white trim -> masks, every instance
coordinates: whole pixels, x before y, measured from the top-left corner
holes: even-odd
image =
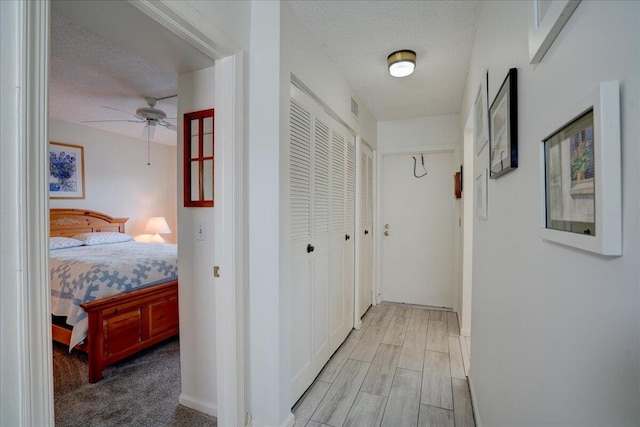
[[[372,176],[372,194],[373,214],[372,223],[373,230],[371,230],[373,234],[372,245],[372,266],[371,264],[372,282],[371,297],[372,305],[375,306],[380,303],[381,294],[378,282],[380,277],[378,274],[378,259],[376,255],[378,250],[379,240],[376,238],[379,233],[376,231],[383,229],[379,226],[378,205],[378,161],[377,150],[372,150],[372,165],[373,169]]]
[[[360,135],[356,135],[355,144],[355,175],[355,232],[354,247],[355,251],[354,260],[354,278],[355,282],[354,287],[354,329],[360,329],[362,325],[360,310],[360,231],[362,227],[360,216],[361,207],[359,202],[361,189],[361,182],[362,178],[359,163],[362,139]]]
[[[17,76],[15,97],[4,105],[10,114],[15,110],[17,121],[13,136],[16,149],[17,164],[13,175],[3,177],[14,183],[15,205],[11,207],[16,226],[9,236],[10,241],[16,239],[17,249],[16,282],[10,285],[18,287],[17,309],[14,319],[19,341],[14,354],[20,365],[15,388],[19,395],[16,419],[22,425],[52,426],[54,421],[52,392],[53,388],[51,359],[52,355],[48,255],[48,215],[47,170],[48,90],[49,2],[24,2],[11,11],[20,20],[16,24],[14,33],[16,50],[10,53],[18,54],[14,57]]]
[[[216,350],[218,417],[220,425],[243,425],[245,417],[244,404],[244,300],[242,261],[243,240],[242,225],[242,160],[243,156],[242,131],[242,116],[243,73],[242,52],[215,62],[215,88],[216,124],[214,128],[216,145],[214,190],[219,208],[214,210],[215,240],[214,260],[220,268],[220,278],[214,278],[216,311]]]
[[[469,387],[472,404],[472,408],[474,416],[476,427],[482,427],[482,423],[480,417],[479,407],[475,390],[474,382],[471,369],[469,370],[468,377]]]
[[[216,405],[210,405],[202,401],[182,393],[179,397],[178,401],[182,405],[189,408],[196,410],[203,413],[217,417],[218,413],[218,409]]]
[[[279,426],[275,426],[270,424],[265,423],[258,419],[254,418],[251,419],[247,426],[248,427],[293,427],[295,423],[295,419],[294,414],[290,413],[286,420]]]
[[[217,59],[232,55],[242,49],[232,39],[209,22],[205,17],[186,2],[161,0],[129,0],[127,2],[190,44],[212,59]]]

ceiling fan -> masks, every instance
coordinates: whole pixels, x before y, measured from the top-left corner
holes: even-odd
[[[99,120],[83,121],[82,123],[115,122],[145,123],[145,129],[148,128],[147,135],[152,137],[156,125],[158,125],[174,131],[177,131],[177,126],[167,121],[166,113],[159,109],[155,108],[156,102],[166,99],[172,98],[178,95],[174,95],[161,98],[146,97],[144,98],[147,106],[138,108],[134,114],[124,110],[112,107],[103,106],[103,108],[122,112],[134,117],[136,119],[104,120]]]
[[[154,107],[158,101],[175,97],[178,95],[172,95],[162,98],[144,97],[147,106],[138,108],[134,114],[124,110],[112,107],[103,106],[103,108],[123,112],[134,117],[136,119],[105,120],[83,121],[82,123],[116,122],[146,123],[142,133],[144,137],[146,132],[147,143],[147,165],[150,166],[150,140],[153,136],[157,125],[161,126],[173,131],[177,131],[177,126],[165,120],[167,118],[165,112]]]

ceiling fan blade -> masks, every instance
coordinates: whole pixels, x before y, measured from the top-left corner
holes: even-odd
[[[171,123],[164,121],[158,121],[158,124],[170,130],[177,131],[177,126]]]
[[[107,109],[108,109],[125,113],[132,116],[137,117],[139,117],[131,112],[116,108],[112,107],[104,106],[101,107]]]
[[[90,123],[109,122],[126,122],[139,123],[143,123],[144,121],[145,120],[140,121],[136,120],[94,120],[90,121],[81,121],[81,123]]]
[[[173,98],[179,96],[176,94],[172,95],[158,98],[154,98],[158,101],[164,100],[167,99]]]

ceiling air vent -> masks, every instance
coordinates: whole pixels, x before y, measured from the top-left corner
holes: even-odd
[[[358,119],[359,109],[359,105],[358,105],[357,101],[352,98],[351,99],[351,112],[356,119]]]

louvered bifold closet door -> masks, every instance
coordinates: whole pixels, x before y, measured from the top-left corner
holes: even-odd
[[[314,128],[312,214],[312,234],[311,243],[313,247],[312,258],[312,303],[311,307],[312,317],[312,366],[317,375],[330,356],[329,340],[330,334],[329,326],[330,310],[330,202],[330,131],[326,117],[321,120],[315,113]]]
[[[334,352],[346,338],[353,326],[353,303],[352,299],[353,289],[349,292],[346,288],[345,273],[345,252],[347,245],[346,220],[346,144],[348,137],[346,130],[334,124],[331,137],[331,227],[330,272],[331,276],[330,285],[330,352]]]
[[[360,156],[358,166],[360,169],[360,188],[359,197],[360,211],[360,224],[361,230],[359,230],[360,248],[359,266],[360,272],[359,294],[360,300],[360,316],[363,315],[372,303],[373,274],[372,270],[373,266],[373,241],[372,237],[373,227],[373,159],[372,150],[364,143],[361,144]]]
[[[296,321],[296,327],[292,327],[292,345],[295,350],[291,353],[292,377],[294,382],[304,380],[306,369],[312,357],[312,345],[311,341],[312,319],[310,308],[312,301],[312,278],[311,274],[312,258],[306,251],[311,239],[312,223],[312,118],[309,110],[292,98],[290,108],[289,189],[290,207],[290,233],[291,257],[290,266],[291,282],[290,287],[291,293],[289,298],[297,304],[291,304],[291,315]]]
[[[348,217],[347,211],[353,212],[356,204],[347,202],[350,193],[354,203],[353,195],[355,187],[355,165],[348,165],[349,152],[351,161],[355,163],[353,142],[354,136],[322,108],[315,100],[292,84],[291,88],[289,177],[290,203],[290,260],[291,364],[291,404],[295,403],[318,375],[333,352],[341,345],[353,326],[353,280],[346,280],[345,259],[350,255],[346,254],[348,227],[353,228],[353,219]],[[344,288],[346,282],[351,287],[350,291]]]

